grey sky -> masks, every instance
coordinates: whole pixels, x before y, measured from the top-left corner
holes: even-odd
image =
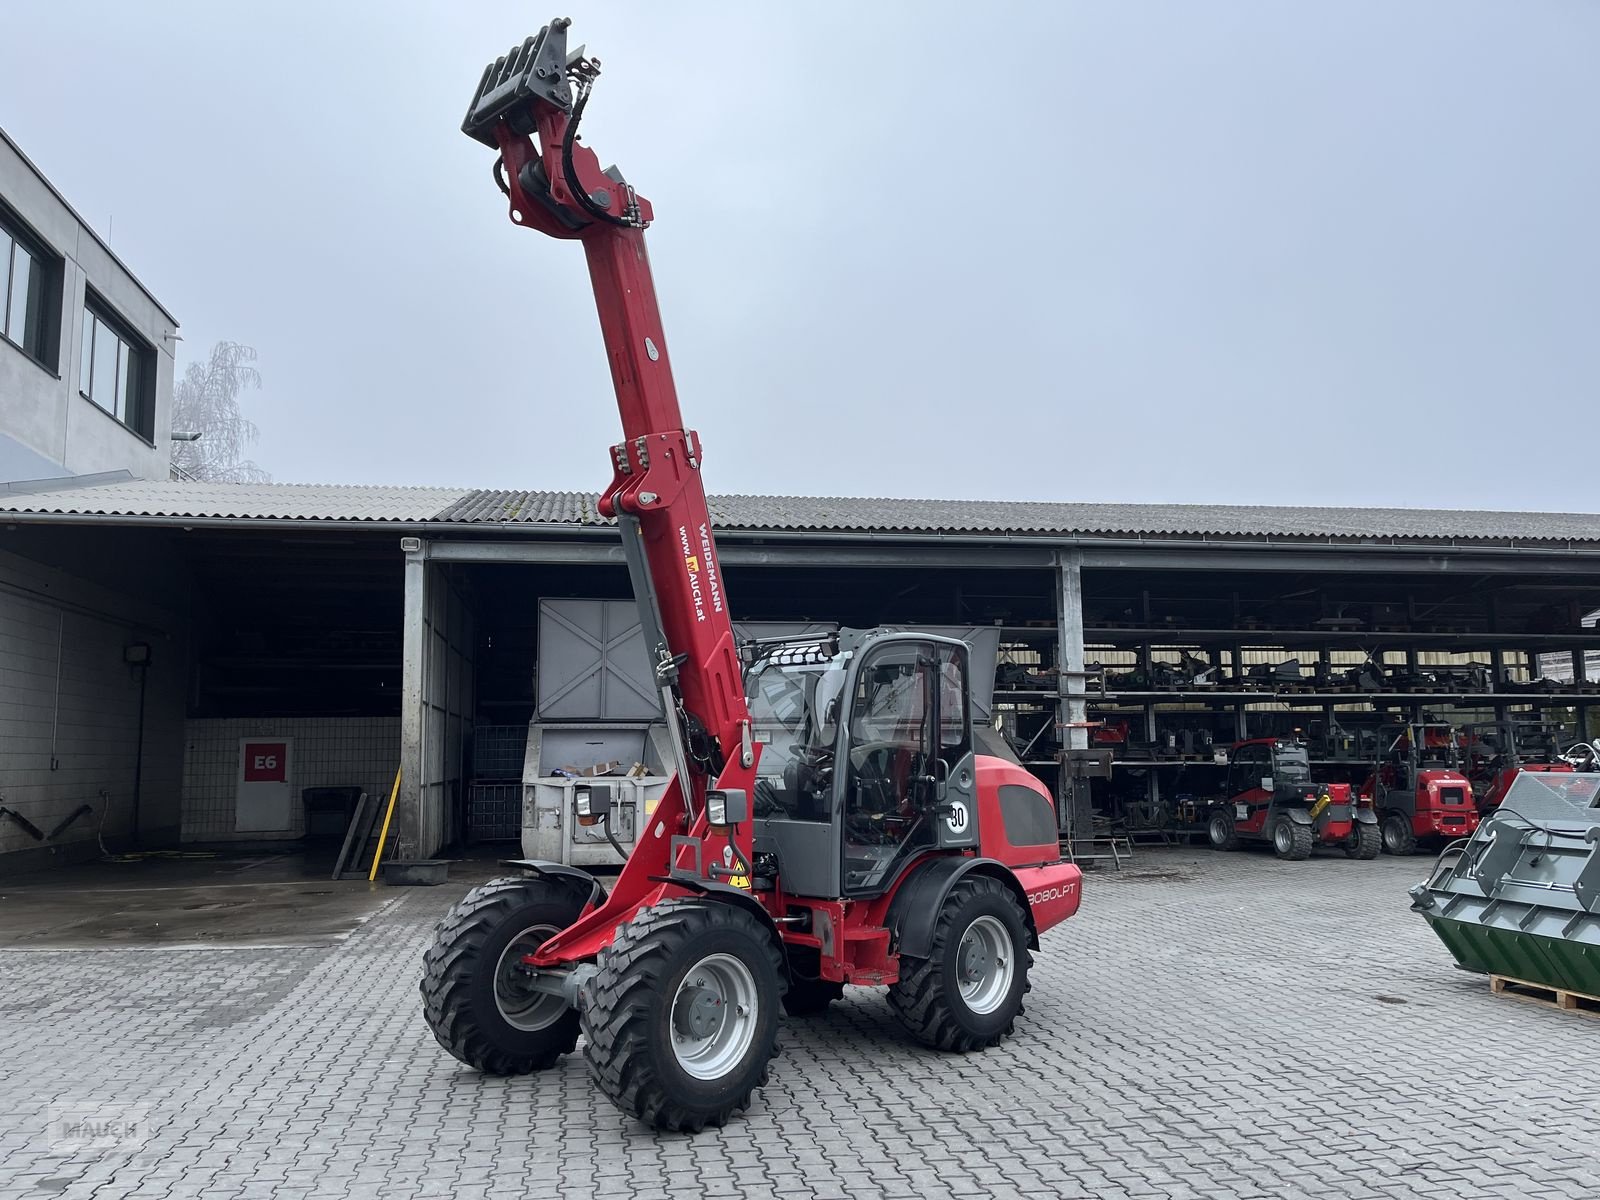
[[[561,12],[606,68],[586,118],[587,139],[656,205],[651,252],[687,420],[703,434],[711,490],[1051,499],[1376,504],[1593,510],[1600,346],[1599,6],[1588,0],[919,4],[481,3],[102,3],[14,0],[0,25],[0,122],[117,251],[184,324],[179,365],[223,337],[257,346],[267,387],[246,399],[264,434],[256,457],[280,480],[599,489],[618,425],[580,249],[513,228],[490,177],[490,153],[457,131],[483,63]]]

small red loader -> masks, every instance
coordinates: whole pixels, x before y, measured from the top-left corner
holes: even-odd
[[[590,1078],[619,1108],[656,1127],[689,1131],[724,1123],[766,1081],[783,1004],[792,1014],[822,1009],[849,984],[885,987],[892,1010],[914,1039],[946,1051],[991,1048],[1014,1029],[1040,935],[1078,911],[1082,874],[1061,856],[1052,796],[1023,768],[975,749],[965,643],[911,632],[856,631],[737,645],[701,477],[703,447],[680,413],[643,237],[653,206],[577,136],[600,64],[566,48],[568,21],[558,19],[485,69],[462,130],[498,153],[494,173],[515,224],[584,247],[625,437],[610,450],[612,478],[597,507],[617,523],[672,746],[674,776],[613,883],[562,863],[517,861],[518,874],[473,889],[438,925],[421,984],[425,1018],[439,1042],[461,1061],[490,1074],[524,1074],[552,1066],[584,1037]],[[611,798],[600,781],[585,790],[580,817],[604,819]]]
[[[1355,859],[1375,859],[1380,852],[1380,835],[1369,798],[1356,797],[1350,784],[1315,781],[1305,745],[1293,739],[1259,738],[1237,743],[1230,749],[1224,799],[1214,804],[1207,817],[1207,837],[1214,849],[1230,850],[1247,841],[1269,842],[1278,858],[1295,862],[1309,858],[1315,846],[1336,847]]]
[[[1421,845],[1431,846],[1439,841],[1470,837],[1480,823],[1470,782],[1460,769],[1459,739],[1454,728],[1446,723],[1418,723],[1382,726],[1379,730],[1380,750],[1372,773],[1360,788],[1361,796],[1370,800],[1378,818],[1384,853],[1409,856]]]

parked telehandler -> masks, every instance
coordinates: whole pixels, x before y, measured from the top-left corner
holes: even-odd
[[[917,1040],[951,1052],[990,1048],[1013,1030],[1039,935],[1078,910],[1082,875],[1061,856],[1052,796],[1020,766],[975,752],[965,644],[919,633],[862,631],[757,645],[740,657],[701,478],[703,447],[681,418],[644,241],[653,206],[577,136],[600,64],[567,46],[568,20],[556,20],[485,69],[462,129],[499,153],[494,169],[514,223],[584,247],[624,431],[598,511],[617,523],[673,748],[675,776],[611,887],[580,868],[518,860],[519,874],[476,887],[444,917],[424,958],[423,1011],[440,1044],[465,1063],[487,1072],[516,1075],[550,1067],[583,1037],[591,1079],[619,1108],[659,1128],[697,1130],[747,1107],[773,1056],[781,1002],[800,1012],[825,1006],[847,984],[882,986],[897,1017]],[[587,817],[602,817],[610,798],[599,780],[585,791]]]
[[[1214,804],[1207,817],[1207,838],[1215,849],[1230,850],[1245,841],[1268,841],[1279,859],[1294,861],[1308,859],[1316,846],[1338,847],[1351,857],[1373,860],[1380,852],[1380,835],[1370,800],[1355,796],[1350,784],[1319,781],[1313,776],[1307,746],[1295,739],[1267,737],[1243,741],[1231,747],[1223,797]]]

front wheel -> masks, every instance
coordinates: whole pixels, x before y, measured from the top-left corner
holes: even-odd
[[[1015,1018],[1021,1013],[1031,960],[1023,912],[1007,887],[995,878],[968,874],[953,885],[940,911],[929,957],[900,956],[900,979],[889,988],[889,1002],[903,1024],[916,1039],[934,1048],[964,1052],[992,1047],[1013,1031]]]
[[[730,903],[674,899],[646,908],[618,929],[611,945],[599,952],[596,975],[584,986],[581,1017],[591,1078],[617,1107],[657,1128],[689,1132],[724,1124],[730,1115],[748,1107],[754,1090],[765,1083],[774,1051],[784,982],[778,947],[771,933],[754,915]]]
[[[518,1075],[550,1067],[576,1045],[580,1018],[561,997],[532,987],[532,976],[522,968],[522,959],[578,918],[585,904],[573,888],[541,878],[512,877],[493,880],[470,891],[436,926],[434,942],[425,953],[421,988],[425,1019],[440,1044],[459,1060],[487,1074]]]
[[[1382,837],[1379,827],[1376,823],[1366,823],[1357,821],[1350,839],[1346,844],[1345,851],[1348,857],[1360,860],[1372,860],[1378,858],[1382,844]]]

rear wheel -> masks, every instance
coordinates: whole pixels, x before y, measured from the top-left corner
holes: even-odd
[[[1007,887],[997,879],[970,874],[955,883],[940,909],[929,957],[900,956],[900,979],[889,988],[889,1002],[903,1024],[919,1041],[939,1049],[965,1052],[995,1046],[1013,1030],[1015,1018],[1021,1013],[1031,959],[1023,912]]]
[[[1382,848],[1384,852],[1394,855],[1402,856],[1414,854],[1417,846],[1417,839],[1409,818],[1404,813],[1392,812],[1384,817],[1381,832]]]
[[[1347,856],[1361,860],[1375,860],[1379,855],[1383,840],[1378,824],[1357,821],[1350,839],[1346,844],[1345,849]]]
[[[1207,826],[1208,839],[1212,847],[1219,850],[1233,850],[1238,844],[1237,827],[1231,810],[1223,809],[1215,809],[1210,817]]]
[[[522,969],[521,960],[578,918],[585,904],[573,888],[543,879],[517,877],[494,880],[470,891],[436,926],[434,943],[425,953],[421,987],[425,1019],[440,1044],[459,1060],[485,1073],[504,1075],[522,1074],[549,1067],[575,1047],[580,1019],[561,997],[532,988],[532,976]]]
[[[1271,836],[1274,851],[1278,858],[1288,861],[1300,861],[1309,858],[1313,843],[1313,834],[1310,826],[1298,823],[1287,816],[1279,816],[1272,829]]]
[[[766,1082],[769,1062],[776,1050],[778,1008],[784,985],[779,950],[769,930],[752,914],[729,903],[671,899],[643,910],[618,929],[611,945],[599,953],[596,975],[585,985],[581,1025],[587,1041],[585,1053],[594,1083],[621,1109],[657,1128],[693,1131],[718,1124],[749,1105],[754,1089]]]

